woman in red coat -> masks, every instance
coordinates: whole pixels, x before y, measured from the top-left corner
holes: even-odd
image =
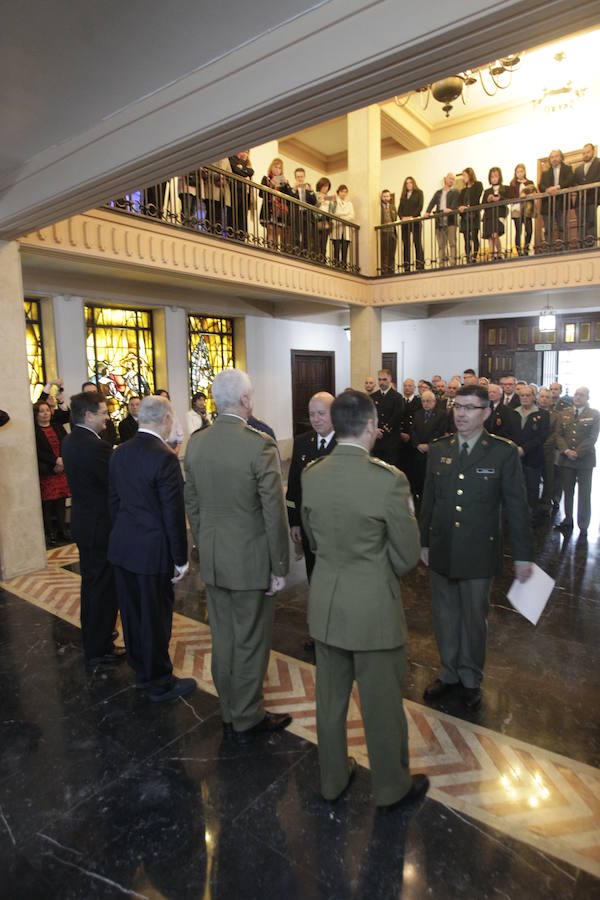
[[[52,420],[52,410],[47,401],[40,401],[34,408],[36,444],[44,525],[47,545],[52,545],[58,540],[67,541],[65,518],[65,501],[70,494],[62,462],[61,451],[62,442],[66,434],[62,424]]]

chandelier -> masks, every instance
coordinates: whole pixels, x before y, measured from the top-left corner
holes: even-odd
[[[554,81],[553,87],[544,86],[541,96],[537,97],[533,101],[534,106],[546,113],[564,112],[574,108],[577,101],[582,99],[588,87],[582,84],[576,86],[571,79],[567,80],[561,64],[566,61],[566,54],[562,51],[556,53],[553,57],[554,62],[558,64],[558,68],[553,67],[549,75]]]
[[[394,100],[399,107],[404,108],[408,103],[412,96],[419,95],[421,100],[421,106],[423,110],[427,109],[431,96],[440,103],[444,104],[442,108],[447,118],[453,108],[453,104],[459,97],[466,106],[465,89],[479,82],[486,95],[491,97],[496,95],[498,91],[508,88],[512,82],[512,74],[519,66],[522,56],[518,53],[514,53],[482,67],[474,69],[468,69],[456,75],[448,77],[434,83],[426,85],[400,97],[396,96]]]

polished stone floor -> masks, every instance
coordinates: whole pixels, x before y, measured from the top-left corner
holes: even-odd
[[[82,663],[76,610],[77,567],[72,547],[56,553],[45,578],[16,580],[0,592],[0,849],[3,898],[228,898],[475,898],[600,898],[600,842],[600,802],[600,708],[596,690],[600,630],[598,518],[594,519],[587,546],[574,534],[567,540],[548,525],[538,529],[538,562],[557,579],[557,588],[536,628],[512,610],[504,595],[511,578],[497,580],[494,591],[483,707],[470,716],[454,701],[436,713],[422,706],[422,688],[435,672],[437,656],[432,636],[426,572],[421,567],[404,580],[403,593],[410,633],[407,708],[410,720],[432,730],[443,744],[453,735],[468,757],[477,742],[491,753],[540,759],[544,777],[561,779],[559,801],[551,803],[536,832],[526,836],[520,815],[499,812],[494,821],[483,807],[456,799],[456,779],[432,769],[432,795],[416,810],[382,816],[373,809],[368,768],[362,766],[348,796],[332,809],[320,799],[310,703],[300,704],[292,689],[297,678],[310,700],[311,657],[304,647],[306,594],[301,562],[295,563],[288,587],[278,599],[268,696],[283,709],[287,698],[301,728],[243,748],[222,740],[218,702],[212,693],[203,650],[210,647],[201,584],[196,570],[178,588],[174,652],[178,669],[197,673],[204,689],[169,706],[150,704],[134,689],[128,668],[87,673]],[[432,740],[410,745],[420,762],[431,765]],[[480,752],[474,769],[484,770]]]

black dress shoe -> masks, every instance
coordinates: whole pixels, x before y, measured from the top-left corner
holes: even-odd
[[[414,774],[411,787],[407,793],[399,800],[394,803],[387,805],[378,807],[378,812],[387,813],[402,808],[406,808],[415,804],[425,797],[429,789],[430,784],[429,779],[425,774]]]
[[[563,519],[560,523],[555,525],[554,528],[558,530],[565,531],[573,531],[573,520]]]
[[[344,788],[337,797],[328,800],[329,803],[334,804],[341,800],[347,792],[351,784],[354,779],[358,769],[358,763],[354,757],[348,757],[348,780]]]
[[[462,692],[462,697],[464,704],[468,709],[473,710],[477,709],[482,704],[482,692],[479,687],[471,688],[463,687]]]
[[[240,743],[246,743],[250,741],[255,737],[264,734],[270,734],[281,731],[288,727],[292,720],[292,716],[287,713],[275,713],[265,712],[264,718],[251,728],[240,732],[234,730],[234,737]]]
[[[86,660],[87,666],[106,665],[111,665],[126,660],[126,652],[124,648],[119,648],[115,647],[104,655]]]
[[[434,701],[446,694],[453,692],[460,686],[459,682],[453,683],[445,682],[438,678],[437,678],[427,686],[423,695],[425,701]]]
[[[167,702],[193,693],[197,686],[195,679],[191,678],[178,678],[173,676],[171,684],[161,691],[148,691],[148,697],[153,702]]]

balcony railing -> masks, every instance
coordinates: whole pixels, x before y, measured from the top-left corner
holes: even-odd
[[[554,194],[536,193],[517,198],[502,196],[496,201],[468,207],[463,211],[442,212],[376,226],[378,254],[378,276],[388,276],[517,259],[530,255],[562,254],[598,248],[598,205],[600,201],[600,182],[579,187],[559,190]]]
[[[301,259],[311,263],[355,274],[359,273],[358,240],[359,226],[320,207],[300,200],[290,194],[278,191],[213,166],[205,166],[160,183],[134,191],[105,205],[109,208],[151,219],[192,231]],[[333,202],[333,198],[327,198],[327,207]]]

